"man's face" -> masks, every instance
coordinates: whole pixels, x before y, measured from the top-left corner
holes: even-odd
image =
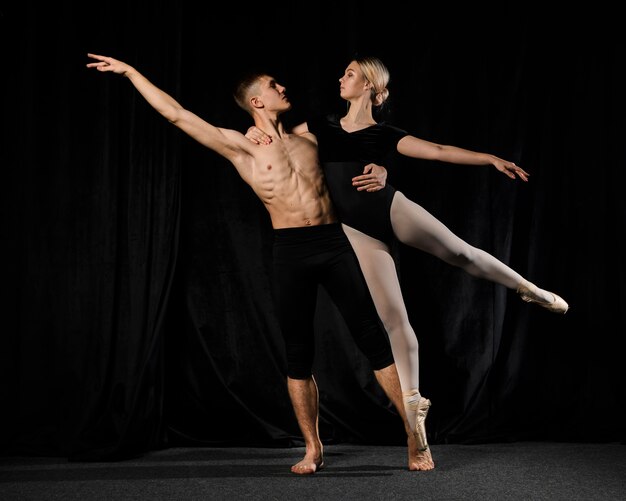
[[[286,89],[282,85],[278,84],[274,78],[270,76],[265,76],[261,78],[259,86],[260,88],[260,93],[259,97],[265,108],[269,111],[282,112],[291,109],[291,104],[286,95]]]

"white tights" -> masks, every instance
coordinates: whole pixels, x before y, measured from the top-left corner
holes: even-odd
[[[407,393],[419,389],[419,363],[417,338],[408,318],[394,261],[386,244],[350,227],[342,225],[356,253],[378,313],[388,333],[403,392]],[[400,192],[396,192],[391,207],[391,220],[394,233],[400,242],[433,255],[450,264],[461,268],[471,275],[497,283],[514,290],[524,281],[523,277],[493,256],[480,249],[473,247],[455,235],[443,224],[422,207],[408,199]],[[552,295],[547,291],[537,289],[538,294],[542,296],[548,301],[552,300]]]

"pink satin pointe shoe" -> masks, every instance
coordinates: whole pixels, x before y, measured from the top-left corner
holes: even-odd
[[[569,307],[568,303],[555,293],[550,292],[555,299],[551,302],[547,302],[536,294],[537,287],[533,284],[529,282],[524,282],[518,286],[517,292],[520,296],[522,300],[530,303],[534,303],[552,312],[559,314],[564,314],[568,311]]]
[[[416,429],[415,434],[418,444],[419,451],[426,451],[429,447],[427,440],[425,425],[426,418],[431,404],[430,400],[420,396],[418,401],[407,404],[410,409],[416,412]]]

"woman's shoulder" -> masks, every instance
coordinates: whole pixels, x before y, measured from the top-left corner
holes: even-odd
[[[398,140],[411,134],[406,130],[397,126],[391,124],[385,121],[383,121],[378,123],[381,131],[382,131],[387,135],[393,138]]]
[[[409,134],[406,130],[402,128],[392,124],[387,121],[380,121],[382,122],[378,122],[378,124],[381,128],[400,133]]]

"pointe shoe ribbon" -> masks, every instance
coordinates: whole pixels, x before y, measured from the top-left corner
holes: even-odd
[[[536,292],[537,287],[533,284],[528,282],[519,285],[517,292],[523,301],[537,304],[552,312],[560,314],[564,314],[568,311],[569,307],[568,303],[555,293],[550,292],[555,299],[551,302],[547,302],[539,297]]]

